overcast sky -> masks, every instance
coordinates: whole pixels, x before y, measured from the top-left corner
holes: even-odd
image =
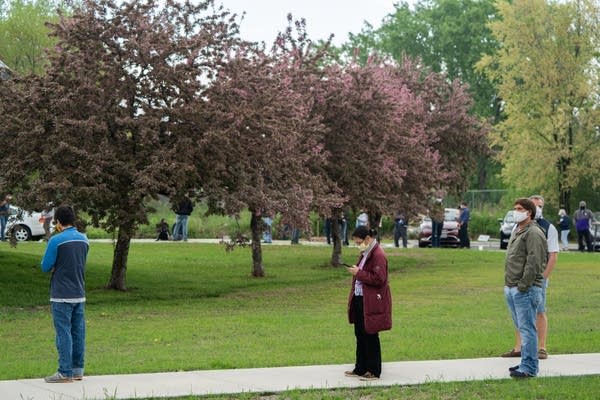
[[[332,43],[338,45],[348,40],[348,32],[359,33],[366,20],[376,27],[380,25],[382,19],[395,10],[393,4],[399,0],[215,0],[215,4],[222,4],[231,11],[241,15],[245,10],[246,14],[240,28],[242,38],[253,41],[265,41],[268,46],[273,42],[277,33],[287,27],[287,14],[291,12],[295,19],[305,18],[307,23],[307,32],[312,40],[326,39],[332,32],[335,36]]]

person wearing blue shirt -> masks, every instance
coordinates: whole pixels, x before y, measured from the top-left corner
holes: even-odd
[[[59,359],[58,371],[54,374],[45,378],[46,383],[65,383],[83,379],[85,346],[85,317],[84,313],[85,297],[85,267],[89,246],[88,238],[74,227],[75,217],[73,209],[68,206],[59,206],[55,212],[56,225],[54,230],[59,233],[51,237],[41,262],[42,272],[51,273],[50,286],[50,297],[52,316],[56,334],[56,343]]]
[[[468,233],[468,225],[470,218],[470,211],[466,202],[464,200],[460,205],[460,211],[461,209],[459,220],[459,238],[460,242],[459,247],[462,248],[470,248],[470,239]]]

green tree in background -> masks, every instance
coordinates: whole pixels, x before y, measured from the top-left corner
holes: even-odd
[[[405,55],[413,58],[419,58],[435,72],[446,72],[450,80],[458,79],[469,84],[471,95],[475,102],[473,108],[474,113],[481,116],[497,116],[499,109],[495,88],[485,75],[473,67],[480,59],[482,54],[492,54],[497,48],[497,43],[487,25],[488,21],[495,18],[496,11],[493,0],[434,0],[429,2],[419,2],[414,7],[405,2],[397,3],[395,13],[389,15],[382,21],[382,25],[378,28],[367,25],[360,34],[351,35],[350,43],[344,45],[346,52],[351,53],[357,48],[361,50],[361,56],[365,59],[372,50],[390,55],[400,63]]]
[[[10,1],[2,0],[0,4],[0,58],[14,71],[21,74],[42,74],[47,66],[47,50],[52,48],[56,43],[56,39],[49,36],[50,29],[45,24],[49,22],[54,22],[58,20],[57,10],[58,3],[48,0],[14,0]]]
[[[357,54],[363,63],[372,51],[390,55],[398,62],[402,62],[404,56],[419,59],[435,72],[446,73],[449,81],[458,80],[469,85],[468,91],[473,99],[473,105],[471,111],[474,115],[488,119],[494,124],[501,119],[501,102],[493,82],[483,73],[474,67],[483,54],[493,54],[499,46],[487,24],[495,19],[496,11],[494,0],[434,0],[417,2],[414,6],[402,1],[396,5],[396,11],[384,18],[380,27],[374,28],[367,24],[360,34],[350,35],[350,41],[343,46],[342,53],[348,56]],[[492,180],[499,168],[487,155],[481,154],[478,159],[477,175],[472,178],[471,186],[482,188],[494,187]]]
[[[541,192],[568,210],[571,203],[571,192],[580,182],[591,181],[594,186],[600,185],[597,169],[600,152],[598,129],[600,118],[598,107],[598,78],[600,71],[598,53],[600,12],[598,3],[593,0],[577,0],[564,3],[544,0],[517,0],[499,3],[499,11],[502,18],[489,24],[495,36],[503,45],[494,56],[485,56],[480,64],[491,78],[499,82],[499,92],[505,103],[506,119],[495,127],[492,143],[501,149],[497,157],[503,165],[502,174],[506,182],[525,192]]]

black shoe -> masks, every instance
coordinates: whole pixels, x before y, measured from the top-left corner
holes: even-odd
[[[518,379],[525,378],[530,378],[535,376],[529,374],[525,372],[522,372],[518,370],[516,370],[510,372],[510,376],[514,378],[520,378]]]
[[[515,365],[517,366],[510,367],[508,370],[511,372],[518,370],[518,368],[521,366],[519,365]]]

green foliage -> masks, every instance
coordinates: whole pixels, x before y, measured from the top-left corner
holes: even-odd
[[[598,49],[600,9],[597,2],[588,0],[573,2],[548,2],[544,0],[518,0],[511,2],[499,2],[501,19],[489,23],[494,35],[503,45],[496,55],[484,57],[478,66],[498,84],[499,93],[505,104],[506,119],[495,127],[492,144],[499,149],[498,158],[503,164],[502,175],[505,181],[518,190],[529,192],[540,192],[550,201],[569,209],[575,202],[570,197],[571,192],[587,177],[595,186],[600,184],[594,167],[600,158],[597,134],[597,123],[600,114],[597,107],[598,91],[597,79],[599,71]]]
[[[47,60],[46,52],[51,50],[57,39],[49,37],[50,29],[44,24],[57,21],[56,3],[50,0],[8,0],[0,4],[0,58],[13,70],[22,74],[42,74],[46,68]]]
[[[113,247],[109,244],[92,243],[87,271],[88,373],[93,375],[207,369],[350,363],[354,356],[352,327],[347,323],[346,306],[350,277],[343,269],[327,267],[330,248],[323,246],[272,246],[264,248],[264,262],[270,273],[263,279],[252,279],[248,248],[226,254],[222,246],[172,243],[132,244],[128,271],[129,293],[117,292],[104,289],[106,271],[111,269]],[[504,252],[461,251],[452,249],[388,249],[394,304],[394,329],[381,335],[384,361],[493,357],[513,344],[513,328],[502,296]],[[0,347],[12,350],[0,353],[0,380],[43,376],[55,368],[56,357],[48,301],[48,277],[40,272],[38,264],[45,245],[41,243],[25,243],[15,249],[3,247],[0,252]],[[552,329],[549,341],[550,353],[573,353],[596,351],[600,345],[600,322],[596,317],[596,305],[600,299],[597,287],[597,258],[595,254],[574,253],[561,254],[548,296]],[[345,262],[357,258],[357,249],[351,248],[345,252]]]
[[[438,72],[445,72],[450,80],[458,79],[469,84],[471,94],[475,101],[474,111],[476,115],[497,117],[498,103],[494,86],[482,73],[475,70],[474,65],[480,59],[482,54],[492,54],[498,46],[486,24],[489,20],[494,18],[496,11],[492,0],[479,1],[467,0],[434,0],[411,5],[406,2],[397,3],[395,13],[387,15],[378,29],[368,25],[358,34],[352,35],[350,42],[344,45],[345,52],[351,54],[357,49],[361,50],[361,56],[364,62],[371,51],[390,55],[400,63],[405,56],[422,59],[423,63]]]

